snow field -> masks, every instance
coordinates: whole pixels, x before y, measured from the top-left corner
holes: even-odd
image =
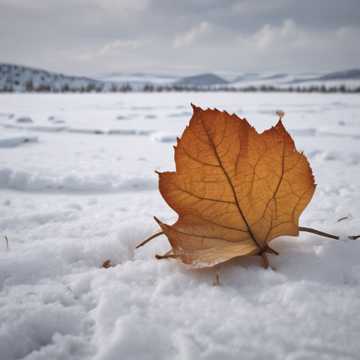
[[[360,321],[360,241],[345,240],[347,235],[360,234],[360,149],[360,103],[356,95],[335,95],[188,93],[184,94],[38,95],[0,95],[0,359],[8,360],[17,359],[240,359],[359,359]],[[147,246],[135,251],[135,245],[157,230],[153,215],[170,223],[177,218],[158,193],[156,171],[174,169],[172,144],[190,119],[190,102],[205,107],[216,107],[245,116],[260,132],[276,123],[275,111],[280,108],[286,112],[285,125],[293,136],[298,149],[304,150],[312,166],[318,186],[314,198],[301,218],[301,224],[340,235],[340,242],[303,233],[298,238],[282,237],[271,243],[281,256],[269,256],[274,270],[263,270],[256,257],[237,259],[222,265],[220,271],[221,287],[212,286],[214,270],[190,270],[174,261],[156,261],[153,254],[166,252],[169,247],[165,238],[158,238]],[[107,269],[100,266],[108,258],[115,266]],[[16,145],[1,145],[5,139]],[[17,121],[25,117],[33,121]],[[38,141],[23,141],[34,137]]]

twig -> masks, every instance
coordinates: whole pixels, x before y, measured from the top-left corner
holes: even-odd
[[[215,271],[214,275],[213,286],[220,286],[220,267],[219,265],[215,265]]]
[[[136,246],[136,249],[144,245],[153,239],[165,233],[161,231],[161,232],[156,233],[151,236],[150,237],[146,239],[142,242]]]
[[[277,110],[276,113],[276,114],[279,118],[279,121],[283,121],[282,120],[285,115],[285,112],[281,110]]]
[[[170,251],[163,255],[157,254],[156,253],[155,258],[159,260],[171,258],[177,258],[180,256],[173,254],[171,254],[172,249],[171,251],[170,249]]]
[[[6,250],[9,251],[10,250],[8,237],[5,235],[4,237],[6,244]]]
[[[349,236],[348,238],[352,240],[356,240],[360,238],[360,235],[356,235],[354,236]]]
[[[299,227],[299,231],[307,232],[312,233],[317,235],[334,239],[338,240],[340,239],[339,236],[334,235],[317,230],[312,228],[306,227]]]

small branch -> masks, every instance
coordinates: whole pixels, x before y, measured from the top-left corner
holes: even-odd
[[[349,216],[345,216],[340,218],[336,221],[338,222],[345,221],[343,220],[348,220],[349,218]]]
[[[356,235],[354,236],[349,236],[348,238],[352,240],[356,240],[360,238],[360,235]]]
[[[10,250],[8,237],[5,235],[4,237],[6,244],[6,250],[9,251]]]
[[[156,253],[155,258],[159,260],[171,258],[176,258],[180,257],[178,255],[170,254],[166,253],[168,254],[161,255],[157,254]]]
[[[136,249],[144,245],[153,239],[165,233],[161,231],[161,232],[156,233],[151,236],[150,237],[146,239],[142,242],[136,246]]]
[[[299,231],[312,233],[317,235],[325,237],[334,239],[339,240],[339,236],[334,235],[317,230],[312,228],[306,227],[299,227]]]

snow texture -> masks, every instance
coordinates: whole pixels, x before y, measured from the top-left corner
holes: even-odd
[[[347,235],[360,234],[360,103],[357,95],[196,93],[97,95],[0,95],[0,102],[0,345],[0,360],[92,359],[96,360],[231,359],[327,360],[360,358],[360,241],[347,240]],[[276,270],[260,268],[258,257],[236,259],[220,266],[220,287],[212,286],[214,274],[213,269],[191,270],[173,260],[156,260],[153,254],[166,252],[169,248],[166,238],[158,238],[135,252],[135,245],[158,230],[153,215],[170,224],[177,218],[157,192],[157,176],[154,171],[174,170],[172,144],[188,123],[191,102],[203,107],[216,107],[246,117],[260,132],[276,123],[275,111],[280,108],[286,112],[284,123],[294,137],[297,147],[308,155],[318,185],[314,198],[301,218],[301,224],[340,235],[339,242],[302,232],[298,238],[282,237],[272,243],[280,256],[269,255],[271,264]],[[100,267],[108,258],[114,266],[107,269]],[[17,120],[30,117],[33,122]]]
[[[6,136],[0,135],[0,148],[5,147],[13,147],[21,145],[26,143],[33,142],[37,142],[39,137],[35,136],[22,135],[18,135]]]

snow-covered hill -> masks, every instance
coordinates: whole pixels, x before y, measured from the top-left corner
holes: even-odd
[[[107,82],[113,82],[123,84],[132,84],[130,85],[136,88],[140,88],[148,85],[170,85],[174,83],[179,80],[179,76],[157,74],[137,73],[128,74],[122,73],[111,73],[96,77],[99,80]]]
[[[10,64],[0,64],[0,91],[29,92],[66,92],[70,91],[85,92],[99,92],[112,90],[113,82],[106,82],[85,77],[69,76],[63,74],[22,66]]]
[[[360,89],[360,70],[355,69],[346,71],[325,74],[311,73],[292,74],[282,73],[245,73],[237,77],[231,82],[231,86],[242,89],[253,87],[260,89],[265,87],[270,88],[285,89],[297,91],[298,90],[308,90],[312,88],[318,88],[323,91],[327,89],[338,89],[353,90]]]
[[[201,74],[182,78],[177,81],[176,84],[180,86],[203,87],[208,86],[206,87],[217,85],[225,85],[229,82],[219,76],[211,73],[204,73],[206,74]]]
[[[28,67],[9,64],[0,64],[0,91],[7,92],[90,92],[145,91],[211,90],[254,91],[310,91],[333,92],[337,91],[344,92],[348,91],[360,92],[360,70],[356,69],[325,74],[308,73],[300,74],[274,73],[245,73],[229,78],[210,73],[181,77],[177,75],[172,75],[137,73],[132,74],[112,73],[99,76],[92,78],[66,75]]]

